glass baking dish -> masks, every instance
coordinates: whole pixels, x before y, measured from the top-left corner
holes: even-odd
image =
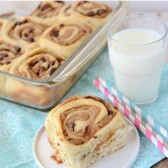
[[[52,76],[46,79],[40,80],[33,80],[10,74],[6,72],[0,71],[0,98],[20,104],[34,108],[42,110],[46,110],[52,108],[63,96],[68,90],[77,80],[80,76],[93,62],[105,46],[107,41],[106,35],[109,25],[117,18],[126,15],[128,11],[128,7],[126,2],[108,1],[102,1],[102,3],[105,3],[112,7],[113,11],[108,17],[106,21],[92,33],[88,39],[84,42],[82,46],[65,61],[63,65],[60,66]],[[113,31],[117,30],[120,27],[114,27]],[[98,2],[101,3],[101,1]]]

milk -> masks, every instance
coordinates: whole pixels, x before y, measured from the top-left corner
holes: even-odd
[[[158,92],[161,75],[162,67],[164,61],[165,53],[163,45],[163,40],[161,40],[162,36],[158,33],[151,29],[143,28],[130,28],[120,31],[113,35],[109,42],[109,55],[111,64],[113,68],[116,85],[117,88],[126,96],[137,103],[146,103],[155,100],[157,96]]]

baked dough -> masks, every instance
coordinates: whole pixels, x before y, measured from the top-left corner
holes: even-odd
[[[24,53],[24,49],[23,49],[18,45],[6,42],[2,40],[0,40],[0,70],[2,71],[6,71],[8,72],[13,62],[17,59]]]
[[[51,76],[59,67],[64,61],[64,58],[46,49],[41,48],[37,48],[37,49],[23,55],[13,64],[9,72],[10,73],[22,77],[35,80],[40,80],[45,79]],[[12,99],[16,101],[21,101],[26,103],[40,106],[49,105],[52,101],[52,99],[54,95],[53,91],[54,87],[48,87],[43,85],[43,82],[40,87],[40,85],[32,85],[9,77],[6,83],[6,91],[8,96]]]
[[[27,17],[20,21],[13,22],[9,22],[4,31],[2,34],[2,38],[7,41],[9,42],[16,43],[23,47],[28,51],[37,47],[38,47],[36,42],[43,33],[49,26],[50,25],[42,23],[37,20],[34,19],[30,17]]]
[[[40,46],[46,48],[50,48],[48,49],[52,50],[56,52],[58,51],[66,58],[67,58],[73,54],[83,43],[89,36],[93,31],[95,28],[87,23],[88,22],[80,21],[80,20],[73,17],[71,18],[66,18],[68,19],[63,18],[58,22],[57,22],[46,31],[45,32],[39,40]]]
[[[9,77],[6,83],[6,76],[10,76],[9,74],[5,75],[0,75],[0,94],[6,96],[6,92],[9,97],[15,101],[24,102],[30,105],[39,106],[45,106],[53,104],[62,96],[72,84],[80,72],[76,73],[65,81],[65,86],[60,83],[55,86],[47,87],[46,82],[52,82],[50,77],[64,61],[80,48],[101,22],[108,16],[111,11],[111,9],[105,5],[94,2],[89,2],[83,1],[70,4],[72,5],[66,4],[62,1],[47,1],[45,2],[40,2],[39,6],[27,17],[25,17],[17,21],[7,21],[0,18],[0,70],[11,74],[21,76],[14,78]],[[47,61],[43,62],[42,55],[46,55]],[[35,82],[40,80],[44,80],[37,86]],[[37,64],[32,60],[39,59]],[[50,60],[55,60],[53,66]],[[63,90],[59,93],[58,89]]]
[[[107,102],[97,97],[93,96],[73,96],[62,103],[53,109],[51,111],[48,115],[45,122],[45,126],[49,141],[55,152],[52,157],[59,163],[64,162],[68,168],[87,168],[93,163],[98,160],[102,157],[119,149],[125,145],[127,138],[127,136],[131,129],[131,127],[127,125],[121,113],[110,104]]]
[[[38,6],[30,15],[30,16],[35,18],[39,20],[41,22],[52,24],[58,20],[60,16],[60,12],[65,5],[66,4],[62,1],[43,1],[45,2],[41,2]]]
[[[9,22],[8,21],[4,19],[0,19],[0,36],[1,34],[4,30],[3,29],[7,26],[5,25]]]
[[[102,3],[98,3],[93,1],[80,1],[73,3],[68,5],[68,3],[61,12],[61,16],[62,15],[66,17],[70,16],[77,17],[82,20],[88,21],[91,24],[97,27],[107,18],[112,11],[112,9],[108,6]]]
[[[5,42],[6,41],[0,40],[0,71],[10,72],[9,71],[9,70],[13,62],[15,62],[24,52],[24,51],[20,46]],[[4,75],[0,74],[0,95],[5,95],[6,93],[5,94],[5,89],[6,75]]]

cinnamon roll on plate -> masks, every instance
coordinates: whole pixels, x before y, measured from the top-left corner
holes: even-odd
[[[79,48],[82,44],[89,36],[93,31],[95,28],[87,23],[88,22],[84,22],[72,17],[73,18],[62,19],[61,21],[57,22],[46,31],[45,32],[39,40],[40,46],[45,47],[43,48],[48,48],[51,50],[58,51],[66,58],[68,58],[73,52]]]
[[[0,40],[0,71],[10,72],[8,71],[10,70],[12,63],[14,63],[24,52],[24,51],[20,46],[5,42],[6,41]],[[4,75],[0,74],[0,95],[5,95],[5,89],[6,75]]]
[[[26,78],[36,80],[44,79],[50,77],[58,68],[64,61],[64,58],[57,54],[53,52],[46,49],[41,48],[37,48],[37,49],[25,54],[19,59],[13,65],[10,70],[9,73],[20,76]],[[52,100],[52,94],[53,96],[52,89],[55,87],[40,86],[32,85],[9,77],[6,83],[6,87],[7,95],[12,99],[16,101],[21,101],[27,103],[29,103],[35,105],[42,106],[50,104]]]
[[[60,15],[60,11],[62,10],[65,5],[66,4],[62,1],[44,1],[42,2],[38,5],[38,6],[30,15],[30,16],[35,18],[39,20],[40,21],[45,23],[46,22],[50,24],[52,24],[59,19]]]
[[[106,155],[122,148],[126,144],[128,134],[133,127],[128,126],[121,113],[110,104],[104,100],[101,99],[95,96],[74,96],[64,101],[53,109],[51,111],[48,115],[45,122],[45,126],[49,141],[55,152],[52,157],[59,163],[64,162],[68,168],[88,168],[90,165]]]
[[[9,23],[6,28],[2,36],[4,40],[5,39],[7,41],[14,43],[14,42],[20,45],[29,51],[29,49],[33,49],[33,48],[37,47],[37,43],[36,43],[39,38],[43,33],[49,26],[50,25],[39,22],[36,20],[30,17],[28,17],[24,19],[23,20]]]
[[[69,16],[77,17],[82,20],[85,20],[97,27],[107,18],[112,11],[112,8],[104,4],[95,2],[93,1],[77,1],[77,2],[67,5],[64,8],[61,12],[62,15],[66,17]]]

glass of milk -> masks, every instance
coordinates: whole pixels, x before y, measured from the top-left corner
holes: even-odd
[[[158,95],[159,86],[161,77],[162,68],[164,63],[165,55],[165,38],[167,34],[167,27],[163,22],[156,18],[140,15],[134,15],[132,16],[127,16],[116,21],[111,24],[108,35],[109,55],[110,61],[113,68],[114,75],[116,86],[121,93],[138,104],[142,104],[151,102],[155,101]]]

